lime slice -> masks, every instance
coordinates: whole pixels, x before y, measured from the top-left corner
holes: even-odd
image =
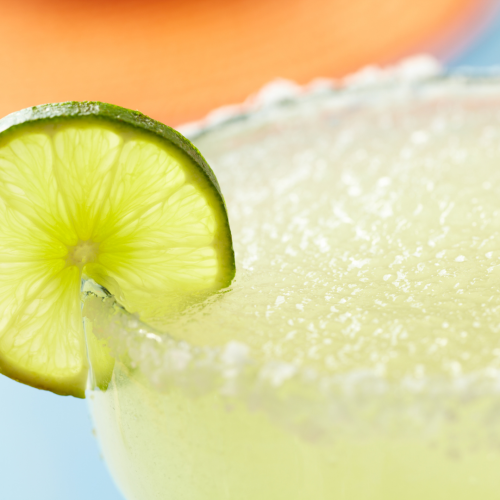
[[[178,311],[196,297],[227,286],[234,276],[235,270],[231,238],[224,201],[215,176],[196,148],[176,131],[139,113],[108,104],[72,102],[46,105],[19,111],[0,120],[0,293],[0,372],[23,383],[63,395],[84,396],[88,368],[87,355],[81,316],[80,291],[82,277],[89,277],[109,290],[126,309],[146,319]]]

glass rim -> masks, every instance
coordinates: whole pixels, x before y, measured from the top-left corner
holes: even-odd
[[[281,79],[271,82],[242,103],[222,106],[208,113],[203,119],[179,125],[178,130],[192,141],[236,123],[240,123],[252,118],[264,117],[270,112],[280,112],[293,105],[299,105],[322,99],[336,100],[340,106],[346,98],[360,98],[362,103],[371,100],[377,95],[398,91],[404,92],[407,99],[409,94],[420,95],[427,92],[449,90],[453,87],[463,91],[479,85],[495,90],[497,84],[500,93],[500,65],[488,67],[459,66],[454,68],[445,68],[430,56],[417,56],[405,60],[393,67],[387,69],[376,67],[365,68],[342,79],[319,78],[304,85],[297,84],[291,80]],[[400,68],[409,68],[414,64],[422,67],[417,71],[401,71]],[[267,97],[270,87],[274,95]]]
[[[414,412],[412,418],[420,418],[422,427],[428,420],[430,407],[434,417],[446,418],[447,406],[438,401],[474,402],[486,398],[493,399],[500,396],[500,368],[493,367],[452,377],[429,375],[422,377],[405,377],[396,381],[387,379],[383,374],[367,369],[357,369],[336,374],[319,373],[312,368],[300,367],[281,361],[260,362],[251,358],[245,344],[235,341],[220,346],[198,347],[159,331],[125,311],[111,296],[105,294],[98,285],[88,281],[83,293],[87,295],[86,306],[88,310],[106,303],[107,313],[96,315],[107,320],[93,331],[103,336],[111,330],[115,336],[114,341],[122,346],[115,351],[132,350],[132,362],[160,392],[178,388],[196,396],[203,395],[215,390],[223,396],[245,401],[248,405],[264,410],[273,417],[293,427],[299,414],[303,416],[305,401],[312,406],[307,416],[309,433],[312,428],[321,435],[337,424],[344,424],[346,408],[350,408],[350,426],[359,424],[364,410],[376,408],[381,416],[392,410],[427,408],[427,413]],[[202,121],[187,134],[190,139],[195,140],[252,118],[266,120],[273,113],[287,113],[293,106],[323,99],[335,101],[342,105],[351,104],[344,98],[356,99],[361,96],[361,102],[367,102],[382,94],[394,97],[394,89],[400,89],[404,98],[430,96],[434,93],[449,96],[452,88],[467,92],[473,94],[482,86],[493,91],[500,99],[500,67],[487,70],[460,68],[440,71],[420,78],[403,80],[396,78],[365,84],[354,83],[338,87],[324,87],[298,94],[293,98],[289,95],[266,104],[257,106],[245,105],[226,114],[220,113],[218,119]],[[352,404],[359,409],[352,413]]]

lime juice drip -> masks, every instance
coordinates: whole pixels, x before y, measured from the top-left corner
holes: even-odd
[[[148,326],[118,310],[112,299],[88,298],[85,313],[97,337],[106,339],[117,362],[107,390],[91,393],[93,412],[106,460],[128,500],[158,500],[168,497],[193,500],[331,500],[461,500],[498,498],[500,458],[498,424],[500,341],[500,168],[500,88],[495,80],[471,83],[451,78],[424,83],[320,94],[271,108],[201,133],[194,141],[214,169],[225,196],[236,254],[237,274],[232,285],[179,315],[154,318]]]

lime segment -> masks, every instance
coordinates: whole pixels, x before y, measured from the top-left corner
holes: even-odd
[[[22,382],[58,393],[83,397],[88,367],[80,310],[80,285],[82,277],[90,277],[114,294],[124,307],[146,320],[178,311],[195,298],[228,285],[234,275],[234,259],[225,205],[215,177],[197,150],[176,132],[135,112],[99,103],[65,103],[21,111],[0,121],[0,350],[0,372]],[[98,344],[91,343],[94,357]]]

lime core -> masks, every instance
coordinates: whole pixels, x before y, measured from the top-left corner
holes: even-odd
[[[76,266],[81,269],[88,263],[93,263],[98,260],[99,244],[90,240],[80,241],[75,245],[73,246],[68,246],[68,254],[66,262],[68,266]]]

